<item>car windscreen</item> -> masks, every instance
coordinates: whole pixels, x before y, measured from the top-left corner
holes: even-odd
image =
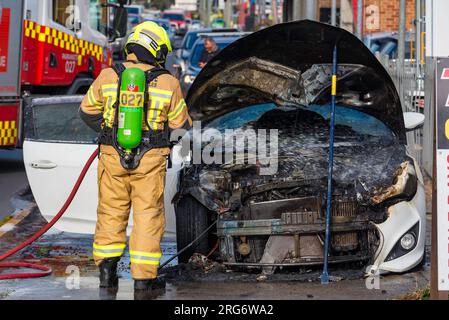
[[[227,129],[235,129],[243,127],[247,123],[258,120],[262,115],[268,111],[276,108],[276,105],[272,103],[268,103],[266,104],[262,104],[250,106],[243,109],[237,110],[226,114],[222,116],[215,119],[207,124],[205,128],[213,128],[218,130],[223,131]]]
[[[176,14],[166,13],[162,15],[164,19],[174,20],[179,21],[184,21],[185,19],[183,15],[181,14]]]
[[[127,7],[128,14],[133,14],[137,15],[140,14],[140,11],[138,7]]]
[[[204,44],[203,42],[199,42],[194,46],[192,56],[191,54],[190,64],[193,66],[198,66],[199,61],[201,57],[202,53],[204,49]],[[217,47],[221,50],[231,43],[237,39],[233,38],[233,39],[229,39],[228,38],[226,42],[217,42]]]
[[[318,134],[328,133],[330,114],[330,105],[314,105],[307,107],[278,107],[273,103],[268,103],[250,106],[228,113],[209,122],[204,129],[213,128],[223,132],[227,129],[236,129],[256,124],[263,128],[267,127],[266,119],[268,119],[268,127],[271,129],[278,129],[284,133],[290,130],[289,126],[295,126],[295,132],[300,132],[301,135],[309,133]],[[337,104],[335,114],[336,142],[353,142],[366,144],[379,143],[383,145],[389,145],[395,141],[395,135],[388,126],[378,119],[366,113]],[[278,118],[279,114],[285,120],[278,123],[270,122],[270,119]]]

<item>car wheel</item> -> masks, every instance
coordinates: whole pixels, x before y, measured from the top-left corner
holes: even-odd
[[[209,216],[209,210],[205,207],[193,197],[189,195],[182,198],[177,204],[176,211],[177,248],[179,252],[197,238],[202,232],[208,228]],[[208,236],[204,236],[201,240],[197,241],[194,245],[184,252],[178,257],[178,261],[182,263],[187,263],[191,256],[195,253],[208,254],[210,249]]]

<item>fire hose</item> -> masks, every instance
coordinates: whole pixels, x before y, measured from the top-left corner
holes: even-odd
[[[84,166],[70,194],[62,207],[52,220],[45,225],[33,235],[15,247],[0,256],[0,268],[25,268],[39,270],[41,272],[6,274],[0,274],[0,280],[22,278],[31,278],[44,277],[49,275],[52,273],[52,269],[47,266],[32,263],[20,262],[1,262],[29,245],[38,239],[48,231],[61,217],[65,212],[73,200],[80,186],[83,181],[88,170],[99,153],[99,149],[97,148],[90,157]]]

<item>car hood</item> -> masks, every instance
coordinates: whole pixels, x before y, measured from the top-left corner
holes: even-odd
[[[254,104],[273,102],[279,106],[292,105],[320,105],[329,104],[331,99],[331,73],[332,53],[334,46],[338,44],[338,64],[337,103],[356,109],[376,117],[390,127],[400,140],[405,143],[405,130],[400,100],[393,81],[383,66],[363,43],[352,34],[342,29],[313,21],[304,20],[275,25],[237,40],[224,49],[199,73],[186,98],[192,118],[196,120],[209,121],[229,112]]]

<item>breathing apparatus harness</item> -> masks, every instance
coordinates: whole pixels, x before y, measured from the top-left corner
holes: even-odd
[[[150,84],[161,75],[166,74],[170,74],[167,70],[159,66],[153,68],[147,71],[143,71],[136,68],[126,68],[123,63],[117,63],[112,68],[118,76],[117,100],[113,106],[114,112],[114,118],[112,128],[103,125],[99,138],[99,144],[112,145],[120,157],[122,166],[126,169],[134,169],[138,167],[141,159],[150,150],[156,148],[170,147],[169,131],[168,124],[165,122],[163,130],[153,130],[148,121],[148,107],[150,103],[150,96],[148,90]],[[125,72],[133,72],[137,74],[141,72],[145,74],[143,97],[143,101],[133,105],[124,97],[124,91],[137,87],[134,83],[123,83],[129,78],[124,76]],[[149,131],[142,131],[142,118],[138,117],[134,118],[134,123],[130,124],[125,118],[133,115],[125,113],[130,110],[128,107],[132,109],[141,108],[145,123]],[[126,141],[128,136],[133,136],[139,140],[131,145]],[[135,60],[130,62],[137,63]]]

